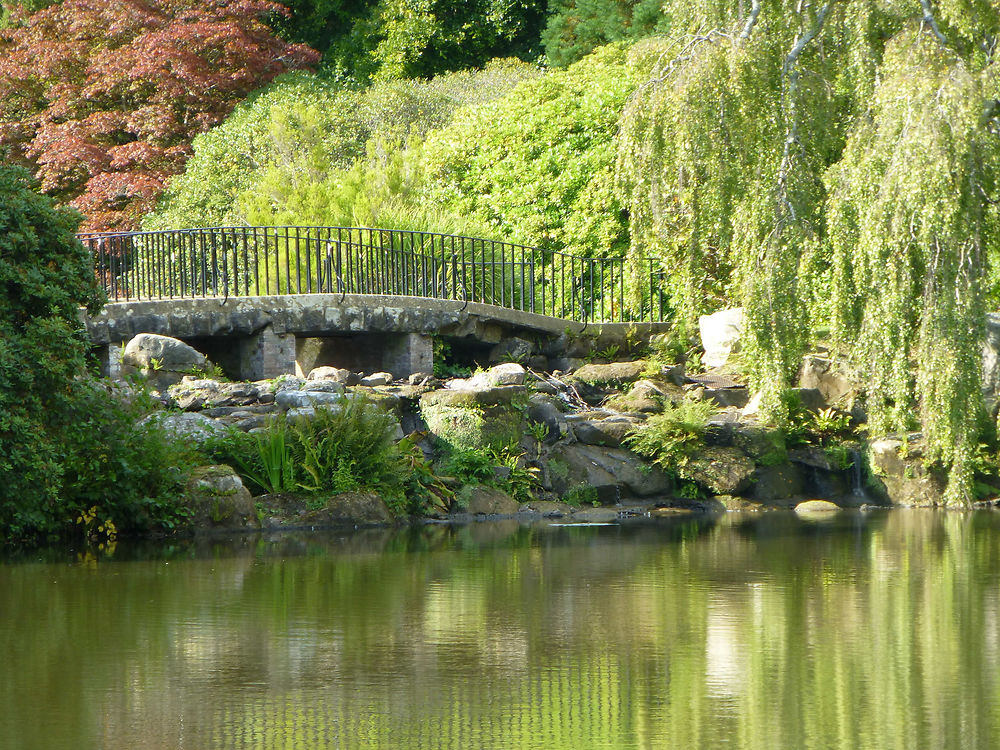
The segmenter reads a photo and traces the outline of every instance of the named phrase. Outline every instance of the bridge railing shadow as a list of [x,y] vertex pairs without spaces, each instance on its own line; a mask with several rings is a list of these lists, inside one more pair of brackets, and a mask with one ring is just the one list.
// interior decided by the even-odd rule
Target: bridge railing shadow
[[214,227],[165,231],[79,234],[79,238],[93,253],[96,274],[112,302],[126,301],[310,294],[406,296],[476,302],[582,322],[662,321],[666,315],[665,270],[654,259],[586,258],[506,242],[417,231],[330,227]]

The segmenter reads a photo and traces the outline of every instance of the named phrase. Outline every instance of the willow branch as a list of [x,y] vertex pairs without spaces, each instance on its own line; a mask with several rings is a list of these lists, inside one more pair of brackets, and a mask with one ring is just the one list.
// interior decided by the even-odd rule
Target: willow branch
[[742,41],[748,38],[757,22],[761,9],[760,0],[751,0],[752,4],[750,15],[738,39]]
[[926,24],[930,28],[941,44],[947,47],[949,43],[942,33],[933,14],[932,8],[929,0],[920,0],[923,11],[922,23]]
[[787,83],[783,98],[787,103],[786,109],[788,124],[788,128],[778,172],[778,192],[792,222],[797,218],[795,210],[787,194],[787,182],[792,160],[792,147],[799,143],[796,98],[798,89],[799,75],[797,64],[804,50],[816,37],[821,31],[834,0],[829,0],[818,12],[812,28],[797,38],[785,60],[782,67],[782,76]]

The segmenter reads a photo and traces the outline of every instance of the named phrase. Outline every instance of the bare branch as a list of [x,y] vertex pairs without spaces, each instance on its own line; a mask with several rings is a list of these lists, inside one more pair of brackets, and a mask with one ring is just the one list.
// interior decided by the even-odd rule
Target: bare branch
[[942,45],[948,47],[948,42],[940,30],[932,11],[930,0],[920,0],[923,11],[922,23],[927,25],[938,39]]
[[750,35],[758,19],[761,9],[760,0],[751,0],[752,4],[751,11],[743,30],[738,38],[741,41],[747,39]]

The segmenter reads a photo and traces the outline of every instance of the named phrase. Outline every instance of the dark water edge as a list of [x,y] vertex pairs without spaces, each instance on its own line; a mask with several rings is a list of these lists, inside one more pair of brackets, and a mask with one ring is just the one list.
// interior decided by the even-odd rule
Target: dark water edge
[[112,559],[61,550],[40,551],[0,566],[0,647],[7,656],[0,677],[0,748],[491,747],[988,748],[1000,743],[1000,513],[882,510],[805,519],[783,512],[634,521],[608,526],[561,526],[513,521],[324,533],[291,533],[120,545]]

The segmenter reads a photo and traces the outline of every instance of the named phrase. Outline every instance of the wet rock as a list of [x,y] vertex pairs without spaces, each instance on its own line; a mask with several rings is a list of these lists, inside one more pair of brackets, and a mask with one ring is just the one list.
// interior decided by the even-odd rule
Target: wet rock
[[757,512],[765,508],[760,502],[756,502],[743,497],[739,497],[730,495],[718,495],[711,498],[705,502],[706,509],[727,512]]
[[619,517],[619,511],[613,508],[595,508],[593,507],[577,510],[572,514],[571,518],[573,522],[589,523],[609,523],[618,521]]
[[729,308],[710,315],[704,315],[699,318],[699,329],[704,355],[701,362],[707,367],[720,367],[728,361],[730,354],[740,350],[740,341],[745,323],[743,308]]
[[290,528],[328,528],[363,525],[382,525],[392,522],[392,516],[381,497],[372,492],[348,492],[335,495],[325,500],[294,494],[278,494],[264,495],[256,498],[266,516],[264,526],[269,529]]
[[749,487],[754,475],[755,465],[742,450],[732,447],[713,447],[709,446],[691,456],[683,469],[683,476],[702,485],[715,495],[737,495]]
[[516,514],[519,510],[519,504],[508,494],[496,488],[479,486],[470,488],[468,492],[468,513],[476,515],[507,515]]
[[231,467],[224,465],[199,466],[193,470],[186,486],[184,505],[191,511],[191,525],[196,534],[219,530],[256,529],[260,526],[251,494],[240,477]]

